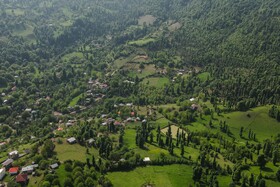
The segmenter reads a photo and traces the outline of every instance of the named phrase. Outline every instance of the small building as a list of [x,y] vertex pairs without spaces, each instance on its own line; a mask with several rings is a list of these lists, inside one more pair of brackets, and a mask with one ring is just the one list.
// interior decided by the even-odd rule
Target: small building
[[31,174],[34,170],[34,166],[32,165],[28,165],[30,166],[23,167],[21,171],[22,173]]
[[96,141],[92,138],[91,137],[88,141],[87,139],[88,146],[92,146],[95,142]]
[[51,167],[49,168],[53,169],[57,169],[59,167],[58,163],[55,163],[49,166]]
[[28,182],[28,175],[26,174],[20,174],[16,176],[16,182],[21,184],[22,185],[26,185]]
[[191,107],[192,110],[197,110],[198,109],[198,105],[194,104],[192,104]]
[[67,141],[69,144],[73,144],[77,142],[75,137],[70,137],[72,138],[68,138]]
[[1,142],[0,144],[0,148],[1,147],[7,144],[7,142]]
[[115,126],[119,126],[123,124],[120,123],[122,122],[116,121],[114,123]]
[[9,169],[11,166],[14,160],[12,159],[8,159],[2,163],[2,166],[6,168],[7,169]]
[[6,169],[5,168],[1,168],[0,171],[0,179],[1,181],[4,177],[6,173]]
[[128,122],[133,122],[135,120],[133,118],[129,117],[125,120]]
[[143,160],[143,162],[150,162],[151,161],[149,157],[145,157]]
[[133,106],[133,103],[127,103],[126,106],[131,107]]
[[17,175],[19,172],[19,167],[14,167],[10,168],[8,172],[9,172],[10,175]]
[[74,125],[73,123],[67,122],[66,125],[66,127],[70,127]]
[[30,108],[26,108],[25,111],[27,112],[31,112],[33,110]]
[[13,159],[17,159],[19,156],[19,152],[16,150],[13,151],[8,154],[9,158]]
[[107,116],[107,114],[103,114],[102,113],[101,118],[106,118]]
[[195,98],[191,98],[190,100],[191,102],[195,101]]

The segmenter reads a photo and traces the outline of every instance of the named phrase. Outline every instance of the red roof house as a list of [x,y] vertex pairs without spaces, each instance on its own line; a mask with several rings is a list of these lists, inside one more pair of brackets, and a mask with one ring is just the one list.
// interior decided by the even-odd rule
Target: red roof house
[[19,167],[13,167],[9,169],[9,173],[10,175],[14,175],[18,174],[19,170]]
[[114,125],[117,126],[121,125],[121,123],[117,121],[116,122],[115,120]]
[[23,184],[27,184],[28,180],[28,175],[26,174],[20,174],[16,176],[16,182],[19,183]]

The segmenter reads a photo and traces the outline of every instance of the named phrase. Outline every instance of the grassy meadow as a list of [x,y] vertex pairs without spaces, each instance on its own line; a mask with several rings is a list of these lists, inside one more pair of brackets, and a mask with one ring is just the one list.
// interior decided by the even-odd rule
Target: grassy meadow
[[111,180],[115,187],[132,187],[130,186],[138,187],[143,186],[141,185],[149,183],[156,186],[165,187],[179,187],[188,186],[189,184],[193,184],[192,178],[192,169],[190,166],[180,165],[172,165],[168,166],[151,166],[136,168],[135,170],[128,172],[116,172],[108,173],[107,177]]
[[163,86],[167,84],[170,82],[168,78],[164,77],[165,78],[157,77],[153,77],[151,78],[147,78],[143,80],[143,84],[153,87],[161,88],[165,87]]

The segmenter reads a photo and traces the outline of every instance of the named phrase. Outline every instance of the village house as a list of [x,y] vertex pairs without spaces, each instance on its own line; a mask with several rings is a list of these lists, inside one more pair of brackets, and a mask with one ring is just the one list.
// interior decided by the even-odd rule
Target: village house
[[6,168],[7,169],[9,169],[11,166],[14,160],[9,158],[10,159],[8,159],[2,163],[2,166]]
[[133,103],[127,103],[126,106],[131,107],[133,106]]
[[195,98],[191,98],[190,100],[191,102],[195,101]]
[[7,144],[7,142],[1,142],[0,144],[0,148],[1,147]]
[[91,137],[88,141],[87,139],[87,143],[90,148],[95,142],[96,141],[92,138]]
[[52,169],[53,170],[58,168],[59,167],[58,163],[53,163],[55,164],[50,165],[50,169]]
[[31,112],[33,110],[30,108],[26,108],[25,111],[27,112]]
[[16,176],[16,182],[21,184],[23,186],[27,184],[28,182],[28,175],[26,174],[20,174]]
[[5,168],[1,168],[0,171],[0,179],[1,181],[4,177],[6,173],[6,169]]
[[19,167],[14,167],[10,168],[8,172],[9,172],[10,175],[17,175],[19,172]]
[[144,157],[143,162],[147,162],[146,163],[151,161],[149,157]]
[[22,173],[31,174],[35,169],[36,168],[38,167],[38,164],[34,164],[32,165],[26,166],[21,169],[21,171]]
[[197,110],[198,109],[198,105],[196,104],[192,104],[191,107],[192,110]]
[[122,122],[116,121],[114,123],[115,126],[119,126],[123,124],[120,123]]
[[73,144],[77,142],[76,139],[77,138],[72,137],[70,138],[68,138],[67,141],[69,144]]

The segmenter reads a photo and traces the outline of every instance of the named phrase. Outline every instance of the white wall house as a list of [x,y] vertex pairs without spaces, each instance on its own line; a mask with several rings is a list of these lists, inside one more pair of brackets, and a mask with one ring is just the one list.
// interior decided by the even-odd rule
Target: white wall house
[[2,180],[4,178],[6,170],[5,168],[1,168],[0,171],[0,180]]

